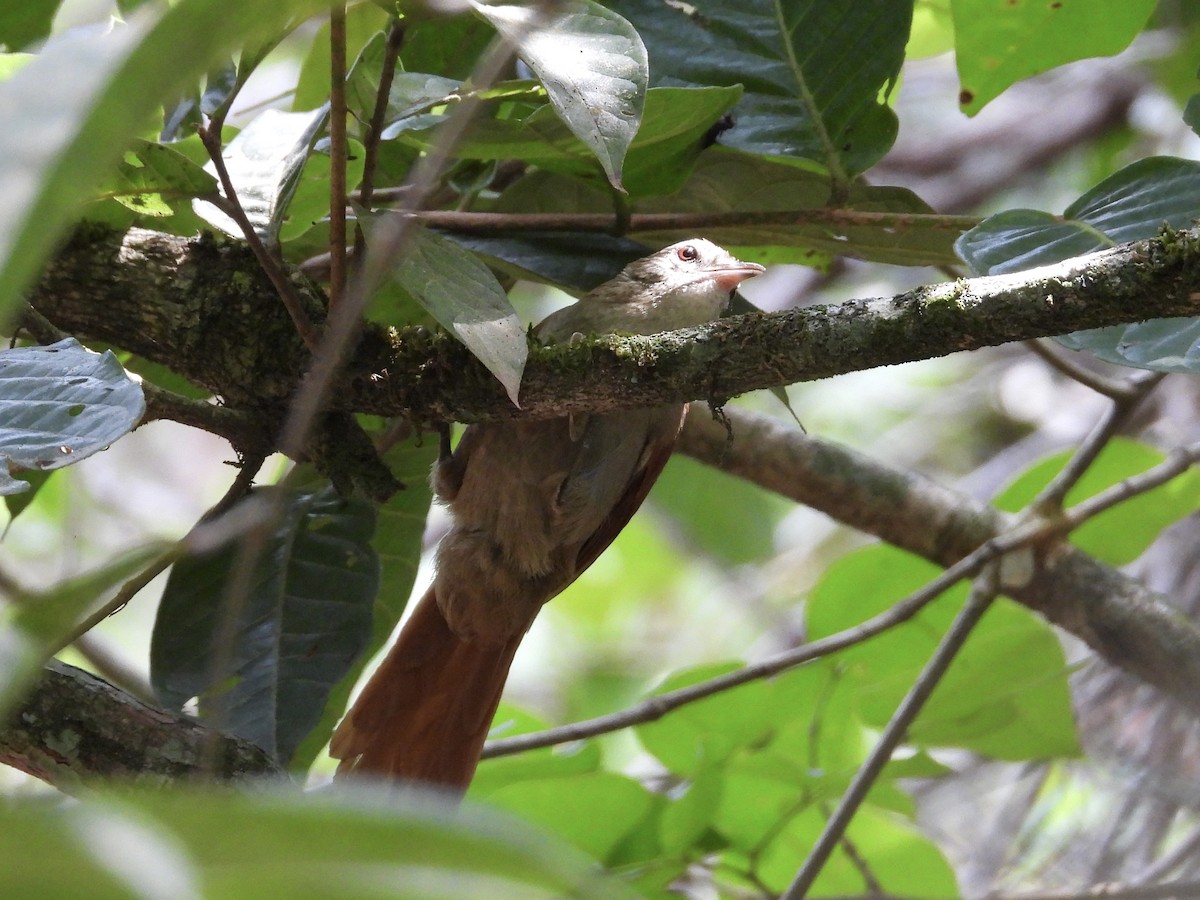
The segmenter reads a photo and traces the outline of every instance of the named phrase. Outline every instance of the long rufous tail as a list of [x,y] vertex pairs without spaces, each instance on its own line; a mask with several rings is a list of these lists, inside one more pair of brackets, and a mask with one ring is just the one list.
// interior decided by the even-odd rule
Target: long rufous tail
[[431,587],[415,608],[398,639],[333,734],[329,753],[340,760],[338,776],[352,771],[392,779],[421,781],[464,792],[472,779],[520,637],[496,646],[463,641],[450,630]]

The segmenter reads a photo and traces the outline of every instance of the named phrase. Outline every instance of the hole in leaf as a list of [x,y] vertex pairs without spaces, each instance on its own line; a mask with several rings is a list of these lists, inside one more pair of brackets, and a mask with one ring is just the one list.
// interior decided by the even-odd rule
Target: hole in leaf
[[75,417],[81,414],[86,408],[84,404],[75,404],[67,409],[67,414],[72,417]]

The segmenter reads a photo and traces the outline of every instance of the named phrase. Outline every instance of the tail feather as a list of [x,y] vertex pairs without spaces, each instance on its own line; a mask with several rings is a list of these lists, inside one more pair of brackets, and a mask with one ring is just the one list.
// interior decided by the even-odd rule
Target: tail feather
[[463,641],[451,631],[437,604],[432,586],[417,606],[394,645],[334,733],[329,753],[340,760],[338,776],[351,772],[405,780],[421,781],[464,791],[472,779],[520,638],[496,646]]

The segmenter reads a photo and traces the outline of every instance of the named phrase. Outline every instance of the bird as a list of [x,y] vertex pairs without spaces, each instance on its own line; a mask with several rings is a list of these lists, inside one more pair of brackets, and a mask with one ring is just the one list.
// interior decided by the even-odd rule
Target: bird
[[[405,622],[396,641],[334,731],[329,754],[340,761],[336,778],[358,775],[393,781],[422,782],[461,796],[471,783],[517,648],[543,605],[573,582],[610,545],[641,504],[670,456],[686,412],[686,404],[669,405],[548,419],[477,423],[467,427],[452,453],[444,449],[430,476],[436,496],[449,507],[451,525],[437,548],[434,580]],[[628,264],[620,273],[542,321],[534,331],[542,341],[570,341],[586,335],[625,334],[647,335],[700,324],[721,316],[738,284],[765,271],[760,264],[742,261],[706,239],[692,237]]]

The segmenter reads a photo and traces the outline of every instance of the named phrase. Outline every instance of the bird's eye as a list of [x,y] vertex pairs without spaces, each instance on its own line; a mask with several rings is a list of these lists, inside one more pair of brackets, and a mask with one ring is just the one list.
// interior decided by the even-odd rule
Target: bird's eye
[[692,262],[698,259],[699,254],[696,248],[692,245],[685,245],[677,249],[676,254],[679,259],[685,262]]

